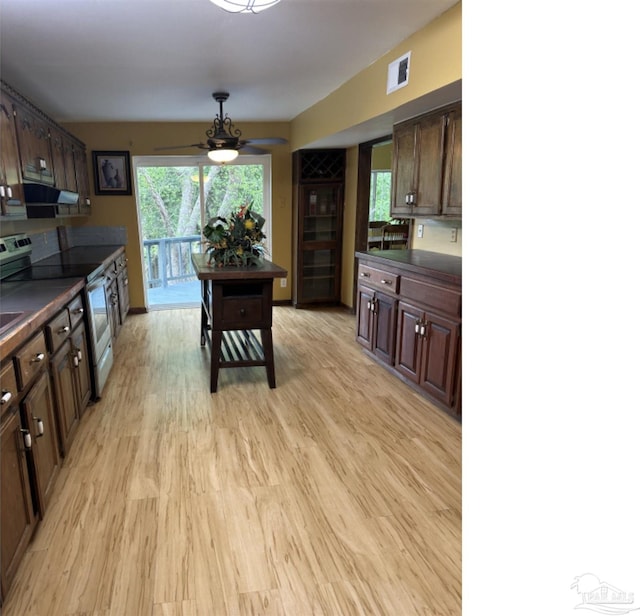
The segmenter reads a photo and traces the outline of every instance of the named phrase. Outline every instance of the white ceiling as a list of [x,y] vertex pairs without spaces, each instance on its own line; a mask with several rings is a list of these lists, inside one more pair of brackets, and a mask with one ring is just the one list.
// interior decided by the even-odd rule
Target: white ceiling
[[[219,108],[211,96],[214,90],[228,90],[231,95],[224,108],[234,121],[290,121],[455,4],[458,0],[282,0],[279,4],[257,15],[230,14],[205,0],[0,0],[0,73],[3,79],[59,121],[212,121]],[[359,128],[358,139],[386,134],[392,125],[390,116]],[[343,135],[342,141],[356,137]],[[330,145],[347,145],[336,141]]]

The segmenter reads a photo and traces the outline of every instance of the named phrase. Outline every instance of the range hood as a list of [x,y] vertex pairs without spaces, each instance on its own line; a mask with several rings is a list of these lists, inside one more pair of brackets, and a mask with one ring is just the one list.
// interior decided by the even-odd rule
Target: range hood
[[79,194],[75,192],[55,188],[47,185],[35,183],[25,183],[23,186],[27,215],[28,218],[55,218],[59,212],[59,206],[66,208],[69,206],[77,206],[79,203]]

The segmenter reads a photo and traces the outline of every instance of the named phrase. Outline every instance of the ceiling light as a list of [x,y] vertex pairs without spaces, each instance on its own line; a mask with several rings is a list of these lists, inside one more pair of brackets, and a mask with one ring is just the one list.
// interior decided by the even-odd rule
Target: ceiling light
[[210,0],[216,5],[228,12],[235,13],[257,13],[277,4],[281,0]]
[[230,162],[234,160],[238,157],[239,153],[236,149],[215,149],[208,152],[207,156],[213,161],[217,163],[223,163]]

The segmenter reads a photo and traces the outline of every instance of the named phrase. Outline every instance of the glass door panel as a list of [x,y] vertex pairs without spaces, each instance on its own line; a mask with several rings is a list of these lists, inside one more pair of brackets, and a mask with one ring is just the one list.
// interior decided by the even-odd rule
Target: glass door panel
[[315,250],[303,250],[303,272],[304,284],[302,290],[302,300],[316,300],[332,296],[335,292],[336,276],[336,249],[319,249]]

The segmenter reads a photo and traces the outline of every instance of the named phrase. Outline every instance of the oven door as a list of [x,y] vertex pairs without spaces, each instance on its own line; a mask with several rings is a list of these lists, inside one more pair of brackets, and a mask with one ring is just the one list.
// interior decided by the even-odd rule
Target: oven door
[[107,308],[106,295],[106,286],[107,280],[105,276],[101,276],[87,284],[87,298],[89,310],[89,318],[91,330],[91,335],[95,352],[96,363],[104,352],[107,345],[111,339],[111,327],[109,321],[109,312]]
[[110,313],[107,306],[106,293],[107,277],[100,276],[87,283],[87,299],[89,311],[89,319],[91,334],[91,341],[93,349],[93,366],[95,390],[94,397],[99,398],[113,363],[113,359],[110,318]]

